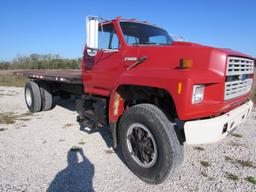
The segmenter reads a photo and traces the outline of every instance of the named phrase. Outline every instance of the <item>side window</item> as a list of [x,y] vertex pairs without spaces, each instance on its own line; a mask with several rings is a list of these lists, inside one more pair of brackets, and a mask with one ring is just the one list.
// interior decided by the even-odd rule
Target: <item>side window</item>
[[131,45],[134,44],[138,44],[139,42],[139,38],[134,36],[125,35],[124,37],[127,43]]
[[106,24],[108,25],[99,26],[99,37],[98,42],[100,50],[101,49],[118,49],[120,46],[119,40],[115,31],[113,24]]
[[167,40],[165,36],[161,35],[156,35],[158,36],[153,36],[149,37],[149,42],[152,43],[157,43],[157,44],[161,43],[166,44]]

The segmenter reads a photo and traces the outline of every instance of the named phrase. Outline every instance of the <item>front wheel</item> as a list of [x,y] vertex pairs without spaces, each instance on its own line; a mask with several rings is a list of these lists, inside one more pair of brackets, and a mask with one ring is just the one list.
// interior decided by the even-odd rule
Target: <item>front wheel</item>
[[183,160],[183,149],[179,142],[174,128],[174,124],[170,123],[170,122],[160,109],[153,105],[149,104],[140,104],[132,107],[126,112],[121,119],[119,133],[119,139],[124,157],[127,165],[131,171],[144,181],[151,184],[158,184],[163,182],[169,175],[173,175]]

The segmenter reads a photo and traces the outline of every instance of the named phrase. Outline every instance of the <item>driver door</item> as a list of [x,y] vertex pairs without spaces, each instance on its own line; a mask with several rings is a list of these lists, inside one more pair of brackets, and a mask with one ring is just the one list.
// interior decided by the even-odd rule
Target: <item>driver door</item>
[[85,51],[85,66],[85,73],[84,73],[86,81],[85,86],[85,90],[90,93],[98,94],[103,95],[109,95],[116,81],[120,74],[124,70],[123,66],[122,49],[120,45],[120,42],[116,33],[115,28],[113,23],[109,23],[99,27],[99,49],[96,55],[92,57],[87,54],[87,51]]

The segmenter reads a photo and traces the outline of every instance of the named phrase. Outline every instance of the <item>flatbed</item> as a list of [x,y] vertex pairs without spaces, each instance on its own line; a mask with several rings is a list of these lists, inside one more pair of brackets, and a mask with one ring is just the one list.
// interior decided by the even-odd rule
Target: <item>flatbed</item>
[[36,69],[38,70],[25,70],[12,72],[12,74],[20,76],[24,76],[29,78],[32,79],[44,80],[49,81],[66,83],[71,84],[82,84],[82,71],[80,70],[67,69],[57,70],[40,70]]

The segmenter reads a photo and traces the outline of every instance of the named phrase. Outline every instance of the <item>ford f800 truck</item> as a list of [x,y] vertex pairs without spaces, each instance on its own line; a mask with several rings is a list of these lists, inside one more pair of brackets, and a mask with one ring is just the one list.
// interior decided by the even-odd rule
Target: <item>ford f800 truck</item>
[[183,159],[183,144],[204,144],[218,142],[229,134],[249,116],[253,106],[250,95],[253,79],[254,59],[248,55],[229,49],[216,48],[188,42],[175,42],[163,28],[133,19],[125,19],[118,17],[112,20],[108,20],[97,16],[88,16],[86,20],[87,32],[87,38],[81,65],[81,71],[69,70],[58,71],[44,70],[21,71],[15,73],[18,75],[28,76],[29,80],[25,86],[25,99],[28,109],[32,112],[46,111],[52,109],[54,96],[76,95],[76,105],[80,123],[89,120],[96,125],[100,124],[112,130],[113,148],[120,147],[127,165],[132,172],[144,181],[151,184],[158,184],[162,182],[169,176],[173,176],[182,163]]

